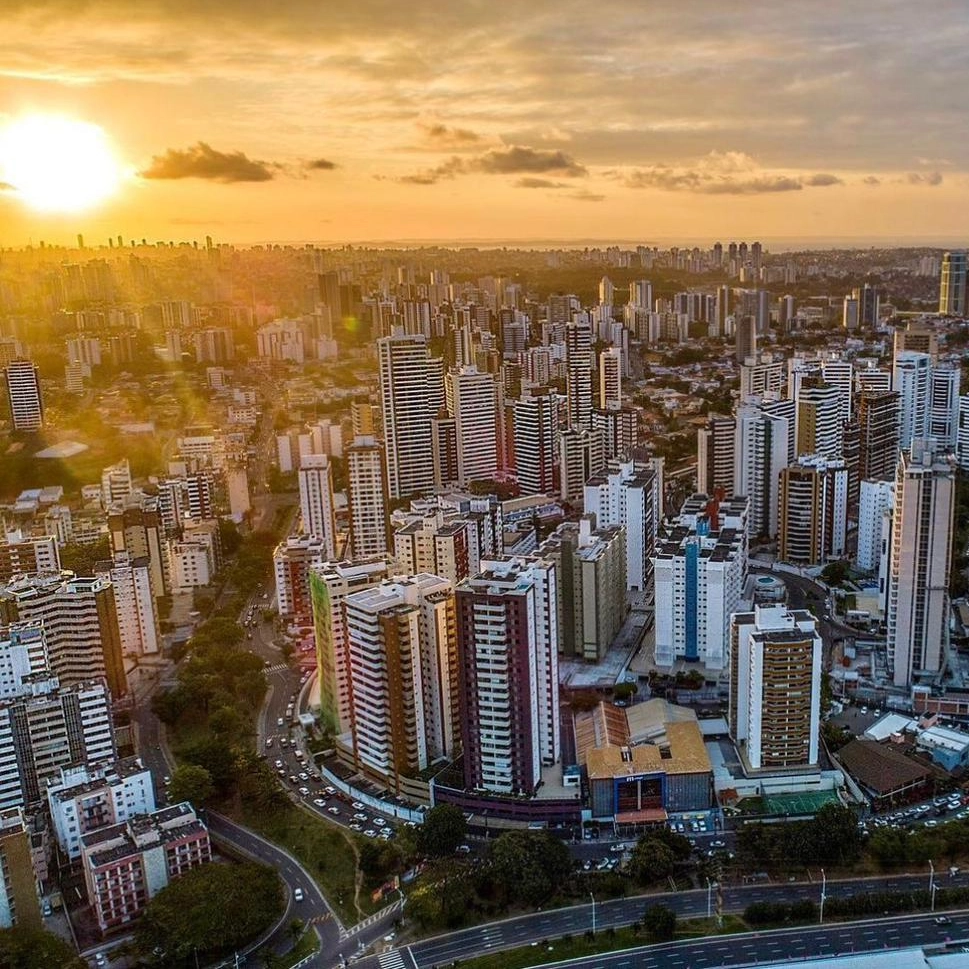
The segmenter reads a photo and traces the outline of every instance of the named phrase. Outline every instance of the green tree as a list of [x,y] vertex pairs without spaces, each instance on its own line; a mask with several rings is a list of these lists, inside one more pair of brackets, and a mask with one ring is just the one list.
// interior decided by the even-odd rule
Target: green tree
[[545,832],[512,831],[504,834],[491,844],[488,859],[496,887],[511,901],[519,901],[529,905],[539,905],[548,899],[567,880],[572,868],[572,861],[567,848],[562,842]]
[[164,965],[179,968],[195,965],[196,952],[200,963],[240,948],[263,931],[277,919],[285,907],[281,881],[275,871],[265,866],[247,863],[239,865],[209,864],[189,871],[160,891],[148,904],[135,932],[135,946],[145,955],[160,953]]
[[646,837],[641,839],[633,850],[629,865],[629,870],[634,879],[642,885],[648,885],[669,877],[675,869],[676,857],[672,848],[660,840],[650,837]]
[[652,943],[671,941],[675,936],[677,921],[676,913],[666,906],[662,905],[653,905],[646,908],[643,918],[643,925],[646,936]]
[[456,848],[467,839],[468,827],[464,814],[458,807],[448,804],[444,804],[433,807],[426,812],[423,823],[419,828],[417,834],[417,845],[424,854],[434,857],[441,857],[453,854]]
[[43,929],[17,926],[12,928],[0,930],[0,965],[5,969],[86,969],[86,962],[79,957],[71,946],[59,937]]
[[829,586],[839,586],[847,580],[849,576],[849,567],[847,562],[839,560],[830,563],[821,571],[820,576],[823,582]]
[[173,772],[169,790],[169,796],[172,803],[179,803],[183,801],[189,801],[194,807],[200,807],[214,792],[214,786],[211,774],[207,769],[196,764],[187,763],[178,766]]

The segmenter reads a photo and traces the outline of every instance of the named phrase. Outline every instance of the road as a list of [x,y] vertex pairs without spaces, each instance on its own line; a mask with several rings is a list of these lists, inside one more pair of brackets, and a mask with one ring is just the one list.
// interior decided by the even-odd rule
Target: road
[[[405,947],[414,969],[430,969],[487,952],[524,946],[586,932],[592,926],[592,904],[586,904],[563,909],[538,912],[450,933],[414,943]],[[644,909],[651,904],[665,904],[683,918],[706,916],[712,897],[705,889],[598,902],[595,906],[597,930],[625,926],[641,919]],[[773,901],[791,902],[803,899],[820,901],[820,885],[816,882],[727,886],[724,891],[724,913],[738,913],[754,902]],[[826,899],[849,897],[876,891],[909,891],[928,888],[928,873],[919,876],[905,875],[837,881],[828,879],[826,889]],[[367,969],[388,969],[389,964],[369,959],[360,964]],[[966,877],[953,879],[938,877],[938,885],[963,884]],[[886,940],[879,935],[877,948]],[[965,935],[969,938],[969,922]],[[405,958],[404,966],[410,967]]]
[[[963,941],[969,942],[969,915],[953,913],[950,925],[937,925],[932,916],[902,916],[839,924],[707,938],[642,947],[570,961],[569,966],[604,969],[697,969],[843,956],[920,946],[941,946],[948,942],[948,952],[959,952]],[[405,951],[396,965],[404,969],[426,965]],[[383,964],[371,958],[360,966],[389,969],[393,964],[385,958]],[[555,959],[555,942],[551,941],[545,948],[550,966]],[[966,966],[969,962],[968,956],[952,964]]]

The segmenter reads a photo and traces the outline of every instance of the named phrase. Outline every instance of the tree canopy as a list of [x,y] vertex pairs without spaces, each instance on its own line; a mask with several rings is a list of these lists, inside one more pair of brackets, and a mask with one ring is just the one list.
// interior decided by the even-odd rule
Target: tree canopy
[[198,809],[214,793],[214,785],[210,772],[203,767],[195,764],[182,764],[175,769],[172,775],[169,791],[169,797],[172,803],[179,803],[183,801],[188,801]]
[[194,966],[196,951],[200,963],[240,948],[267,928],[279,917],[285,906],[281,882],[274,869],[250,863],[235,865],[211,863],[192,870],[169,884],[149,902],[135,932],[135,944],[142,953],[155,956],[162,965],[174,967]]
[[59,937],[43,929],[16,926],[12,928],[0,930],[0,965],[5,969],[85,969],[86,964],[68,943]]
[[466,840],[468,832],[467,822],[463,813],[458,807],[450,804],[442,804],[432,808],[426,812],[423,823],[418,830],[417,842],[419,850],[426,855],[441,857],[453,854],[456,848]]
[[511,831],[502,835],[491,845],[488,857],[492,876],[496,886],[511,901],[517,901],[530,905],[539,905],[551,897],[570,875],[572,868],[572,860],[567,848],[561,841],[545,832],[523,831]]

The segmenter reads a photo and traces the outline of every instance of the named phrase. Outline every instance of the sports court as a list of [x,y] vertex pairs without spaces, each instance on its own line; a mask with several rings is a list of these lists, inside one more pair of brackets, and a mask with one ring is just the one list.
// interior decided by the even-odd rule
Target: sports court
[[810,791],[788,794],[764,795],[765,813],[771,815],[813,815],[828,803],[841,804],[840,800],[834,791]]

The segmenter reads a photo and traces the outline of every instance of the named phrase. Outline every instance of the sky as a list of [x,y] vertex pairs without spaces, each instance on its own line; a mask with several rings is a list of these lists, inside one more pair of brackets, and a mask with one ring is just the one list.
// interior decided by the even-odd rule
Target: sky
[[0,245],[72,241],[78,231],[93,244],[114,236],[168,240],[361,242],[366,241],[585,239],[916,239],[949,245],[969,236],[969,20],[964,1],[779,0],[749,5],[706,0],[274,0],[4,0],[0,5],[0,129],[24,117],[55,114],[102,127],[125,174],[113,197],[79,214],[37,212],[8,184],[0,184]]

